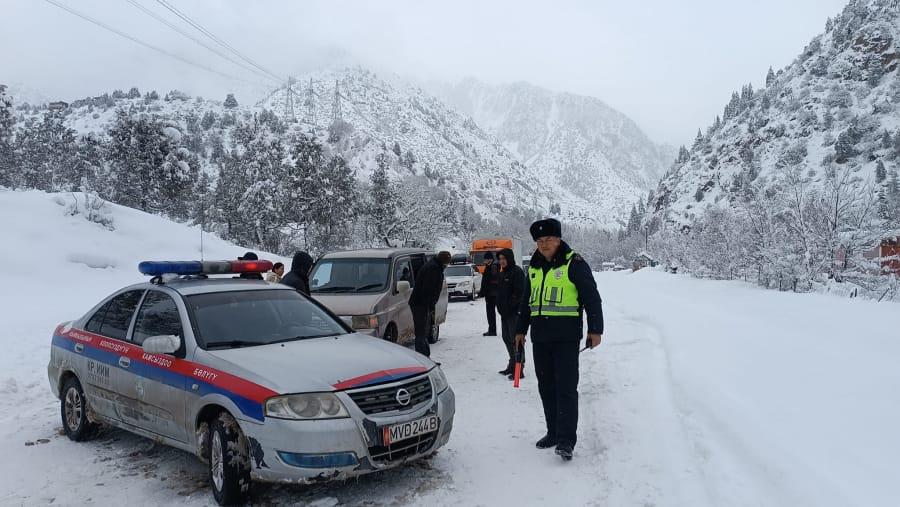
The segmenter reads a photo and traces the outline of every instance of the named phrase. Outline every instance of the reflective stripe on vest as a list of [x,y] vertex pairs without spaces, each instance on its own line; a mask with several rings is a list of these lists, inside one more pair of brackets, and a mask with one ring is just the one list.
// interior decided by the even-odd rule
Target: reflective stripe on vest
[[529,273],[531,288],[530,300],[531,316],[558,317],[577,317],[581,315],[577,288],[569,278],[569,268],[575,252],[571,252],[566,257],[567,261],[565,265],[548,270],[545,274],[541,268],[529,267]]

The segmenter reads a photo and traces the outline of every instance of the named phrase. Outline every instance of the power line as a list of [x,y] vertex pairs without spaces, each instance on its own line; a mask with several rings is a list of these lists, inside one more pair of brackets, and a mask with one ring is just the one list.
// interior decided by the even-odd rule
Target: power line
[[232,46],[215,35],[165,0],[156,0],[158,3],[195,28],[215,42],[257,69],[275,78],[281,83],[285,80],[258,64],[254,61],[241,53]]
[[192,35],[183,30],[179,27],[135,0],[125,0],[130,4],[187,38],[224,59],[236,65],[261,77],[272,80],[274,78],[234,59],[201,41]]
[[258,84],[220,72],[207,66],[189,60],[165,50],[161,48],[143,41],[116,29],[96,19],[75,10],[55,0],[44,0],[47,2],[78,17],[142,46],[178,60],[186,64],[190,65],[235,81],[241,81],[253,85],[258,85]]

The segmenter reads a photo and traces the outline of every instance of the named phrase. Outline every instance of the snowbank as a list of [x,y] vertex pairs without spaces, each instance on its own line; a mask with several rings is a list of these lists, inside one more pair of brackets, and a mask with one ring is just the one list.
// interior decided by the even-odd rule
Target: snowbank
[[[897,402],[900,384],[900,305],[814,294],[779,293],[736,282],[714,282],[643,269],[633,274],[603,273],[597,276],[608,312],[653,329],[665,354],[674,400],[706,477],[713,505],[899,505],[900,487],[897,474],[900,451],[900,406]],[[613,333],[623,322],[611,321],[608,330]]]

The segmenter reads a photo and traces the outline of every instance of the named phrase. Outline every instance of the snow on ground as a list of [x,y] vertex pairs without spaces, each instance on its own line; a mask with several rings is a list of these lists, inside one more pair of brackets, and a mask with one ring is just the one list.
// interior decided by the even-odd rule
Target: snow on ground
[[[530,362],[520,390],[496,373],[505,363],[501,339],[481,337],[485,327],[482,302],[451,303],[447,323],[432,356],[442,364],[457,395],[457,415],[451,442],[432,459],[348,482],[302,487],[258,485],[255,499],[266,504],[363,505],[882,505],[899,505],[900,408],[897,403],[900,313],[898,305],[765,291],[740,283],[703,281],[656,272],[598,274],[608,324],[602,347],[582,354],[580,434],[574,462],[564,464],[550,451],[537,451],[532,445],[543,433],[542,413]],[[60,435],[58,402],[51,396],[46,376],[50,333],[56,323],[78,316],[111,291],[142,279],[135,269],[139,259],[198,258],[198,231],[124,208],[113,207],[114,232],[71,215],[48,194],[0,192],[0,234],[5,248],[0,249],[0,318],[6,331],[0,365],[0,471],[0,505],[72,504],[213,504],[202,465],[190,455],[117,430],[107,430],[94,441],[77,444]],[[245,250],[210,237],[206,239],[207,258],[234,258]]]

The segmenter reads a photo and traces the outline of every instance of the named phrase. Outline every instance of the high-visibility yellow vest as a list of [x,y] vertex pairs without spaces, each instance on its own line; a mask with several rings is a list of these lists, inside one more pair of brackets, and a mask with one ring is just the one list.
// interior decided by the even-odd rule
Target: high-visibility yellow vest
[[529,274],[531,290],[530,299],[531,317],[541,316],[546,317],[577,317],[581,315],[577,288],[569,277],[569,267],[576,253],[570,252],[566,258],[567,262],[563,266],[551,269],[544,273],[543,269],[535,267],[529,267]]

